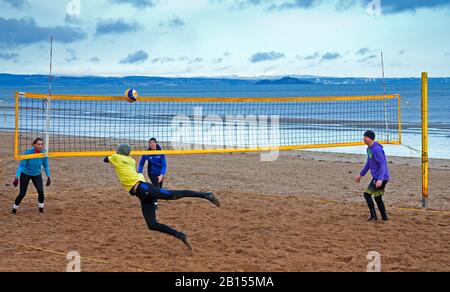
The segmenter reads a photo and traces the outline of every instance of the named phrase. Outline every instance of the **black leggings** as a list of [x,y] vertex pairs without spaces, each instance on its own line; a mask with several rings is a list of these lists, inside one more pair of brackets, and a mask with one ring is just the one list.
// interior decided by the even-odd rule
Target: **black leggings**
[[26,196],[28,187],[30,180],[32,181],[38,193],[38,202],[42,204],[44,203],[45,199],[44,194],[44,190],[42,177],[41,175],[35,176],[30,176],[23,173],[21,173],[20,178],[20,192],[15,201],[15,206],[19,206],[24,198]]
[[177,237],[178,231],[166,225],[159,223],[156,218],[156,210],[155,201],[156,199],[167,200],[177,200],[183,198],[200,198],[207,199],[207,196],[211,193],[197,192],[186,190],[169,190],[161,189],[152,185],[148,183],[141,183],[138,188],[135,194],[130,192],[131,195],[135,195],[141,200],[141,204],[142,212],[148,227],[151,230],[160,232],[171,235]]
[[[386,220],[388,218],[387,215],[386,209],[383,201],[382,196],[377,196],[376,198],[375,196],[375,201],[382,216],[382,219]],[[364,197],[371,212],[371,214],[375,214],[375,205],[372,198],[372,195],[368,193],[364,193]]]

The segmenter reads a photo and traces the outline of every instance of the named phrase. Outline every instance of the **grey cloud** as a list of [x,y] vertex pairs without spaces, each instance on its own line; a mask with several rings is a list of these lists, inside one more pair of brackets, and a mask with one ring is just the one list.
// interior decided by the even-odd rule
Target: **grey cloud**
[[338,59],[342,57],[339,53],[333,52],[327,52],[326,54],[322,55],[321,60],[322,61],[329,61]]
[[266,61],[270,61],[280,59],[285,57],[286,56],[282,53],[273,51],[271,52],[260,52],[253,55],[250,59],[251,62],[254,63]]
[[101,20],[97,23],[95,35],[97,36],[113,34],[119,34],[123,33],[134,32],[138,30],[139,29],[139,25],[135,22],[129,23],[122,19],[108,19],[106,20]]
[[125,58],[120,61],[120,64],[137,64],[145,62],[149,57],[147,53],[145,51],[141,50],[140,50],[130,54]]
[[372,55],[368,56],[357,61],[360,62],[364,62],[374,59],[378,58],[377,57],[376,55]]
[[8,53],[0,52],[0,59],[3,60],[13,60],[17,59],[18,56],[19,58],[19,54],[15,53]]
[[13,47],[30,45],[43,42],[48,42],[51,36],[53,36],[55,42],[66,43],[71,43],[83,40],[87,37],[86,33],[81,30],[81,29],[68,26],[41,27],[33,18],[11,19],[7,19],[0,17],[0,46],[7,47]]
[[109,0],[113,3],[120,4],[128,4],[136,8],[145,8],[154,7],[155,5],[155,1],[151,0]]
[[3,2],[8,4],[14,8],[18,9],[22,9],[23,8],[27,5],[28,5],[28,1],[24,0],[1,0],[0,2]]
[[369,53],[370,53],[371,50],[369,48],[365,47],[360,49],[355,53],[355,54],[359,56],[363,56]]

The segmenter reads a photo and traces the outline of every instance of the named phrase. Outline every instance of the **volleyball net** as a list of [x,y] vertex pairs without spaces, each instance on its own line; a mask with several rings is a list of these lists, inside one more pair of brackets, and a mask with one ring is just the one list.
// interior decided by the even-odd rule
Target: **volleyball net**
[[[93,96],[55,95],[38,94],[18,92],[16,96],[15,114],[15,159],[29,159],[43,156],[43,154],[22,155],[25,150],[31,148],[33,139],[40,137],[47,141],[48,157],[106,156],[115,153],[118,144],[127,143],[133,147],[132,155],[155,154],[196,154],[238,152],[251,152],[363,145],[362,136],[365,130],[372,129],[377,135],[377,140],[384,144],[401,144],[401,116],[399,95],[372,96],[308,97],[286,97],[274,98],[140,97],[137,102],[132,103],[126,102],[124,97],[110,96]],[[148,140],[155,137],[164,150],[156,152],[149,151]]]

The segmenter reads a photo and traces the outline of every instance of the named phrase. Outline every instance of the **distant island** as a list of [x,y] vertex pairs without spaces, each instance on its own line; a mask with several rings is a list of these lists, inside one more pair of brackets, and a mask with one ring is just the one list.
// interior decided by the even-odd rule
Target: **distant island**
[[273,80],[261,80],[254,84],[259,85],[286,85],[305,84],[316,84],[313,82],[297,78],[289,77],[282,77],[284,78]]
[[[133,88],[154,87],[193,86],[246,86],[269,85],[298,85],[311,84],[334,85],[363,84],[372,83],[382,85],[384,80],[380,78],[356,77],[334,77],[303,75],[293,76],[273,76],[270,80],[268,76],[244,77],[235,76],[213,77],[169,77],[147,76],[130,76],[118,77],[96,76],[65,76],[55,75],[52,79],[53,86],[57,88],[66,87],[104,88],[109,86],[113,87],[124,88],[135,87]],[[0,87],[7,86],[18,88],[29,87],[38,87],[47,88],[49,79],[48,75],[17,75],[5,73],[0,73]],[[413,82],[419,85],[421,84],[421,78],[386,78],[386,83],[408,83]],[[430,78],[430,82],[450,84],[450,77]]]

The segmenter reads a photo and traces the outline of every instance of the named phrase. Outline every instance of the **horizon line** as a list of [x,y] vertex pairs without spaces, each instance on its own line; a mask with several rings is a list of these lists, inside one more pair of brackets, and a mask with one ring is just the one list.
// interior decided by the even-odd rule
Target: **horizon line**
[[[338,78],[343,79],[347,78],[364,79],[383,79],[383,77],[361,76],[332,76],[310,75],[287,74],[273,75],[212,75],[208,76],[202,75],[195,76],[195,75],[190,76],[174,75],[113,75],[101,75],[103,74],[95,75],[87,75],[65,74],[53,74],[52,77],[62,77],[85,78],[93,77],[108,78],[122,78],[133,77],[156,78],[162,78],[173,79],[177,78],[192,79],[198,78],[207,79],[253,79],[276,78],[292,77],[293,78]],[[16,73],[0,72],[0,75],[25,76],[47,76],[50,74],[36,73]],[[385,79],[413,79],[421,79],[421,74],[416,76],[385,77]],[[439,78],[450,78],[450,76],[433,76],[428,79]]]

